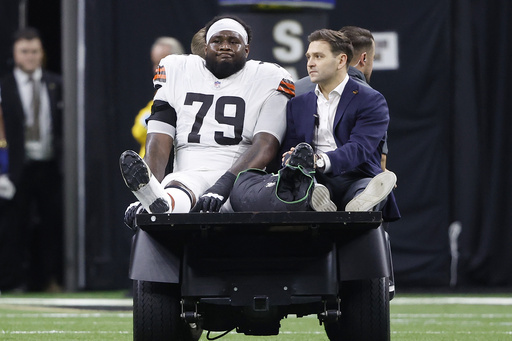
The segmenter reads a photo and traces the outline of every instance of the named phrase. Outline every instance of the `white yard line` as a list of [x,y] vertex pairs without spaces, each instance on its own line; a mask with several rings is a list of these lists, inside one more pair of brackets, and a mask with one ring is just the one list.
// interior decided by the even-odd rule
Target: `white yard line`
[[60,330],[38,331],[6,331],[2,330],[1,329],[0,334],[19,334],[24,335],[47,334],[128,334],[131,332],[123,331],[64,331]]
[[[111,306],[116,307],[131,307],[134,301],[130,298],[124,299],[109,299],[65,298],[5,298],[0,297],[0,305],[25,305],[48,306],[73,307],[89,307],[93,306],[100,307],[104,306],[107,307]],[[392,305],[436,305],[455,304],[476,305],[512,305],[512,297],[453,297],[396,297],[389,303]]]
[[512,335],[512,332],[506,331],[502,332],[496,331],[480,331],[482,332],[476,331],[427,331],[421,330],[423,331],[391,331],[392,334],[405,334],[416,335],[414,334],[421,335],[427,334],[440,335],[446,334],[449,335],[453,334],[462,335],[484,335],[488,336],[497,335]]
[[130,307],[134,304],[132,299],[82,299],[75,298],[71,299],[61,298],[0,298],[0,305],[4,304],[7,305],[24,305],[47,306],[74,307],[107,307],[111,306],[116,307]]
[[393,313],[392,316],[396,321],[402,318],[415,318],[420,319],[431,318],[435,319],[436,318],[441,318],[445,319],[446,318],[450,319],[467,318],[467,319],[478,318],[494,319],[499,318],[512,318],[512,313],[508,314],[488,313],[484,313],[480,314],[474,313],[469,314],[465,313],[458,314],[452,313]]
[[391,305],[442,305],[451,304],[474,305],[512,305],[512,297],[434,297],[430,298],[426,297],[420,297],[416,298],[412,297],[397,297],[390,302]]
[[132,313],[109,313],[104,313],[17,313],[19,314],[11,313],[6,314],[0,313],[0,318],[46,318],[98,318],[107,317],[130,318],[134,317]]

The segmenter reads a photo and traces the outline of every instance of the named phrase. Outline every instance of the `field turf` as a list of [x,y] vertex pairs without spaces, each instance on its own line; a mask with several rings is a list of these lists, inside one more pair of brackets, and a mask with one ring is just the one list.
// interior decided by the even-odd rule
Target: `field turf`
[[[132,340],[132,328],[131,299],[125,297],[123,292],[103,292],[89,293],[85,292],[76,294],[46,295],[36,294],[10,295],[4,294],[0,296],[0,340]],[[448,295],[408,294],[398,295],[391,303],[391,340],[427,340],[512,340],[512,293],[485,295]],[[279,336],[261,337],[247,336],[231,333],[220,339],[224,341],[249,341],[253,340],[276,341],[313,341],[328,340],[322,328],[315,316],[300,318],[290,317],[283,320]],[[200,340],[206,340],[206,333]],[[219,334],[212,332],[212,337]]]

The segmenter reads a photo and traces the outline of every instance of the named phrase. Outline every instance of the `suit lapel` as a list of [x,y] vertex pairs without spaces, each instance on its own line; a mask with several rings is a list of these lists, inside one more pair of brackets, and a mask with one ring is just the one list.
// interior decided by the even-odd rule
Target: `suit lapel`
[[311,144],[313,142],[313,138],[315,130],[315,117],[317,114],[317,98],[316,93],[312,92],[307,95],[307,100],[305,104],[305,117],[303,117],[304,127],[306,127],[305,138],[306,142]]
[[356,82],[349,78],[349,80],[346,85],[340,99],[336,112],[334,123],[334,129],[340,122],[344,114],[346,109],[351,101],[359,92],[359,86]]
[[42,77],[41,82],[42,80],[42,84],[46,85],[48,95],[49,99],[49,103],[51,110],[49,111],[53,114],[53,109],[55,106],[55,92],[56,84],[50,79],[49,78],[45,71],[43,71]]

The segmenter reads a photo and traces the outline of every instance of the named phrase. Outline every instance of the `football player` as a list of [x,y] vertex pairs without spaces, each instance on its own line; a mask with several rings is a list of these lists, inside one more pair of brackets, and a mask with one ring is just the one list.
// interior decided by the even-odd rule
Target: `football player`
[[[143,209],[153,213],[185,213],[190,211],[217,212],[222,208],[230,211],[229,202],[225,205],[238,173],[249,168],[263,169],[276,155],[285,131],[286,119],[286,105],[289,99],[294,96],[295,90],[291,76],[286,70],[275,64],[248,59],[251,30],[247,24],[234,16],[222,16],[215,18],[206,25],[205,59],[195,55],[171,55],[162,59],[154,78],[154,85],[157,90],[148,124],[148,135],[146,143],[146,155],[143,161],[134,151],[126,151],[121,155],[120,166],[125,182],[141,203],[130,204],[125,216],[125,222],[132,226],[135,214]],[[175,148],[174,172],[164,177],[165,168],[171,148]]]

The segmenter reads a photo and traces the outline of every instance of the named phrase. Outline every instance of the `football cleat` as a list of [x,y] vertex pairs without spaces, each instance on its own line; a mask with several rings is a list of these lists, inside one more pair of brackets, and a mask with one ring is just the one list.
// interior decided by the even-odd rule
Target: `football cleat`
[[310,173],[314,172],[315,168],[315,155],[312,147],[308,143],[302,142],[297,145],[290,156],[288,165],[295,167],[302,166],[306,171]]
[[135,152],[131,150],[126,150],[128,151],[123,152],[120,158],[120,167],[123,178],[128,188],[132,191],[136,191],[142,188],[148,184],[152,175],[149,168],[142,158]]
[[127,150],[121,154],[119,162],[122,175],[126,185],[134,194],[141,203],[144,208],[150,213],[164,213],[169,212],[172,205],[172,200],[158,180],[153,176],[149,168],[143,159],[135,152],[131,150]]

